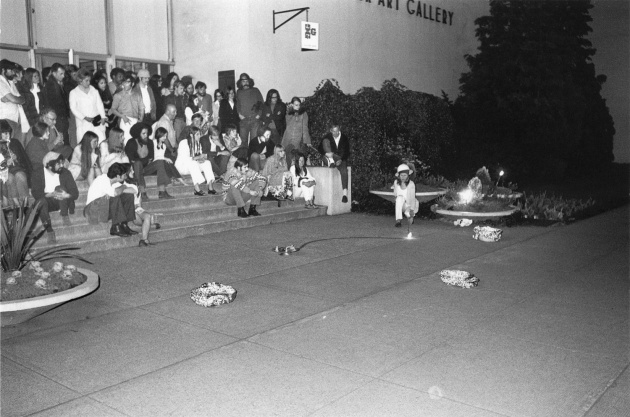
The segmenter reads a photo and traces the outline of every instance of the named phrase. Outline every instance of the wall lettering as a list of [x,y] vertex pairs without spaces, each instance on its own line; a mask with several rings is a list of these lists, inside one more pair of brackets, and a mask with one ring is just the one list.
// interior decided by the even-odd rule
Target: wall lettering
[[[414,16],[444,25],[452,26],[453,22],[454,12],[441,8],[420,0],[378,0],[377,6],[398,11],[400,8],[400,2],[406,3],[406,10],[408,14]],[[372,4],[372,0],[358,0],[363,2]]]

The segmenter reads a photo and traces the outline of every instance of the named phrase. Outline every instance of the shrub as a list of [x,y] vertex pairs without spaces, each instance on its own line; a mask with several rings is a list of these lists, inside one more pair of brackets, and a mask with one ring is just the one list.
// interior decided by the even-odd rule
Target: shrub
[[595,201],[590,198],[585,201],[577,199],[565,199],[561,197],[549,196],[544,192],[540,194],[535,194],[525,195],[523,201],[519,203],[519,207],[523,216],[527,218],[549,220],[566,222],[571,221],[589,210],[595,205]]
[[[328,131],[333,121],[337,122],[351,143],[352,189],[353,199],[359,203],[352,208],[361,211],[379,211],[386,202],[368,193],[370,189],[379,188],[393,182],[395,170],[403,159],[409,159],[425,177],[424,169],[430,167],[435,171],[442,167],[443,158],[451,149],[454,124],[447,105],[443,99],[432,95],[409,90],[394,79],[384,82],[380,91],[366,86],[353,95],[343,93],[336,80],[323,80],[317,88],[313,96],[307,98],[304,103],[309,114],[310,130],[314,146],[318,147],[323,137]],[[310,163],[317,165],[320,161],[318,154],[309,150]]]

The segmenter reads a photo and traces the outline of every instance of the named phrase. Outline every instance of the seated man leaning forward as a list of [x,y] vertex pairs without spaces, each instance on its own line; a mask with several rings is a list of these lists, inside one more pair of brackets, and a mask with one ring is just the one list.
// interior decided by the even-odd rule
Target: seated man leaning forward
[[[238,158],[234,164],[234,168],[229,171],[225,186],[227,191],[223,199],[227,205],[236,205],[238,209],[237,214],[239,217],[260,216],[255,207],[260,204],[261,198],[263,191],[267,184],[267,179],[263,176],[253,170],[249,170],[247,161],[243,158]],[[246,201],[250,203],[249,211],[245,210]]]
[[115,184],[124,182],[127,176],[127,169],[124,164],[114,163],[110,167],[107,173],[97,177],[89,188],[84,213],[90,224],[104,223],[111,219],[112,223],[110,231],[111,235],[123,237],[127,237],[138,232],[131,230],[127,224],[128,221],[134,221],[135,215],[134,195],[137,191],[133,188],[125,185],[115,186]]
[[271,129],[268,127],[261,127],[258,128],[258,136],[250,141],[248,149],[249,169],[261,173],[265,166],[267,159],[274,154],[273,142],[270,141],[271,133]]
[[56,243],[56,238],[51,225],[51,221],[49,213],[55,211],[60,211],[61,216],[64,226],[72,225],[69,219],[69,214],[74,214],[75,206],[75,202],[79,196],[78,188],[71,174],[67,169],[63,167],[64,159],[61,155],[55,152],[48,152],[43,159],[43,185],[40,181],[41,176],[33,176],[32,189],[32,195],[40,202],[41,206],[39,214],[41,221],[47,232],[48,243]]
[[323,155],[325,160],[331,168],[336,168],[340,171],[343,192],[342,203],[347,203],[348,201],[347,195],[348,183],[347,161],[350,156],[350,147],[349,140],[341,131],[338,123],[333,123],[329,132],[324,137],[319,148],[319,152]]

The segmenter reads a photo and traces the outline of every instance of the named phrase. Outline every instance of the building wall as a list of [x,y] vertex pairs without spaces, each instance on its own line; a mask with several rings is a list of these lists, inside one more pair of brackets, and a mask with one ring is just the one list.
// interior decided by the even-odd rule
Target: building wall
[[595,0],[590,14],[593,19],[591,26],[593,30],[590,39],[597,51],[593,59],[597,73],[607,75],[607,80],[602,89],[602,95],[606,100],[615,124],[616,131],[614,145],[615,162],[630,163],[630,18],[630,6],[627,0]]
[[[191,75],[206,82],[211,90],[217,87],[218,81],[217,72],[225,70],[235,70],[236,76],[245,71],[255,80],[264,96],[269,88],[277,88],[286,101],[292,96],[309,96],[323,79],[335,78],[345,92],[352,93],[364,86],[380,88],[384,80],[395,78],[411,89],[439,95],[443,89],[453,98],[457,94],[459,76],[467,69],[463,56],[476,50],[477,42],[474,36],[474,19],[488,11],[487,1],[434,0],[430,2],[398,0],[381,1],[375,0],[307,0],[300,2],[285,0],[245,1],[173,0],[175,70],[181,75]],[[300,21],[306,21],[306,14],[302,13],[273,33],[273,12],[309,6],[309,21],[320,23],[319,51],[301,51],[300,36]],[[452,12],[452,19],[443,24],[408,13],[407,5],[415,13],[420,3],[430,10],[435,21],[436,8]],[[292,14],[276,15],[277,25]]]

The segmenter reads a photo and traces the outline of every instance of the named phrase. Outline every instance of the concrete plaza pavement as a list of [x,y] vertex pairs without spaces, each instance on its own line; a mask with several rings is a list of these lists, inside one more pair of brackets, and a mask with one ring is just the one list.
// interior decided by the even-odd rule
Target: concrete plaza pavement
[[[568,226],[505,228],[501,242],[489,243],[472,240],[472,230],[437,221],[418,221],[412,228],[414,239],[405,240],[406,228],[396,229],[392,217],[353,214],[321,217],[170,241],[148,248],[121,249],[87,255],[101,278],[101,287],[93,294],[60,307],[19,326],[2,328],[1,416],[466,416],[630,416],[628,356],[629,230],[627,206]],[[214,309],[196,306],[188,297],[191,289],[210,280],[232,285],[239,291],[235,302]],[[439,280],[440,269],[464,269],[480,277],[480,286],[467,290],[447,286]],[[309,243],[292,256],[279,256],[271,251],[272,246]]]

